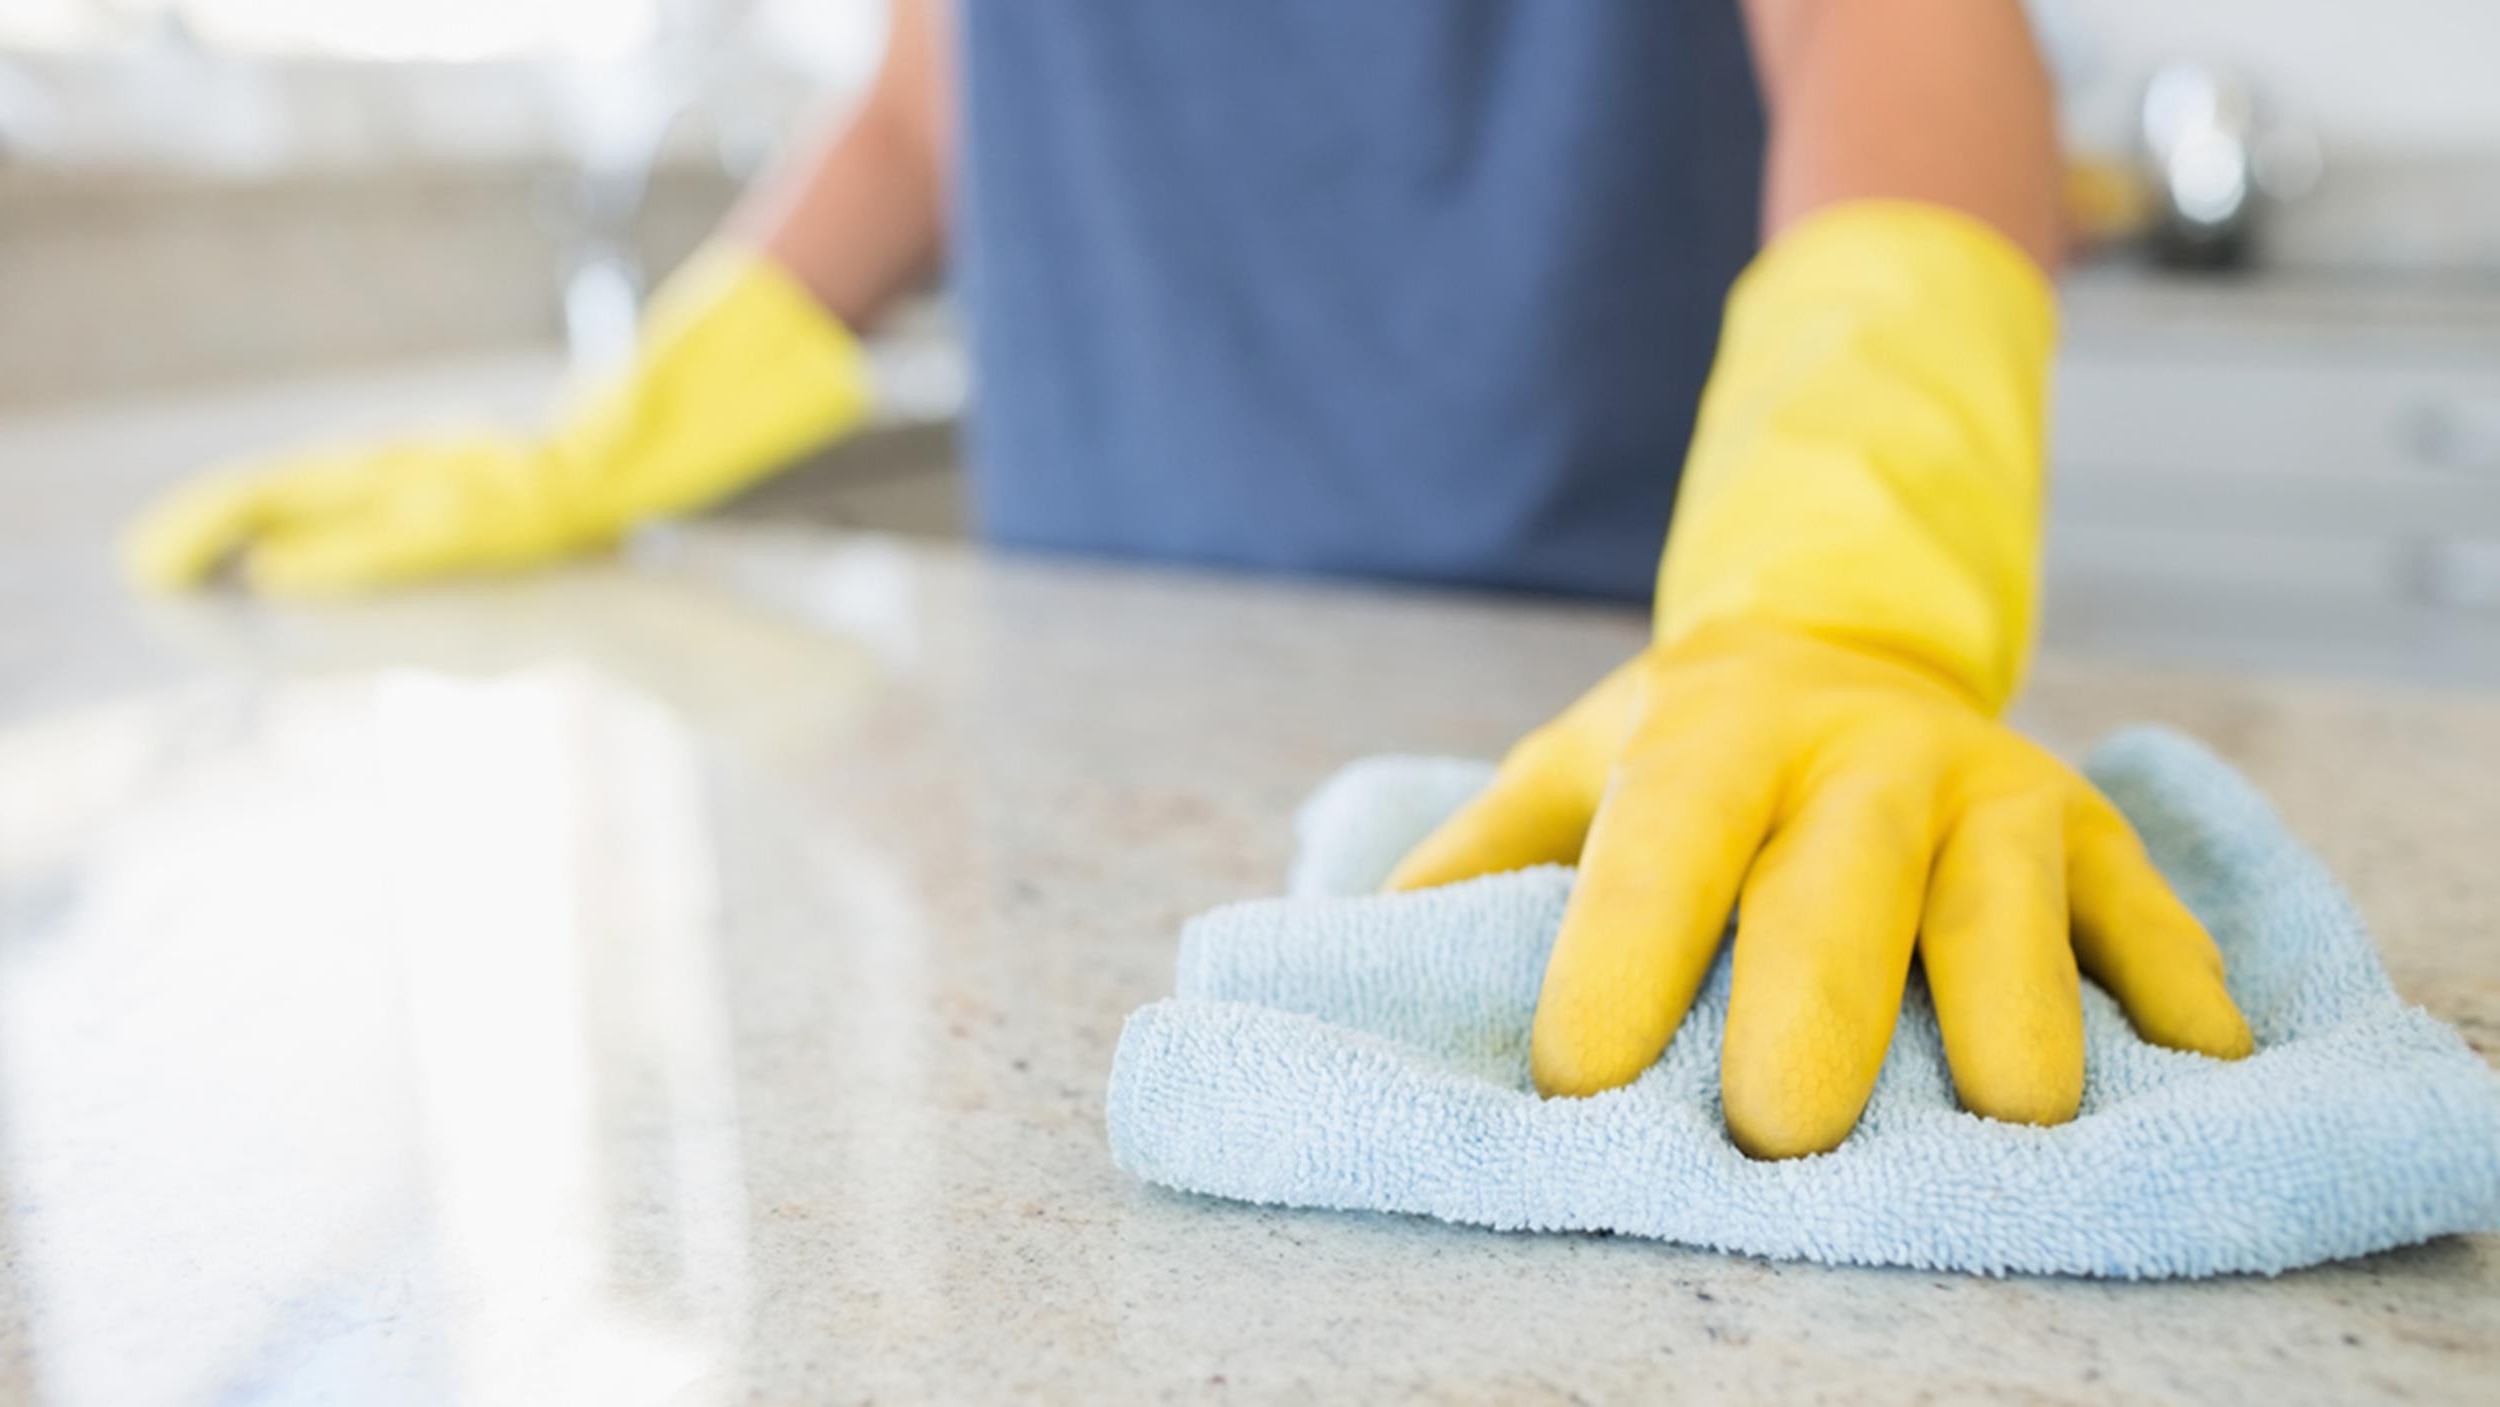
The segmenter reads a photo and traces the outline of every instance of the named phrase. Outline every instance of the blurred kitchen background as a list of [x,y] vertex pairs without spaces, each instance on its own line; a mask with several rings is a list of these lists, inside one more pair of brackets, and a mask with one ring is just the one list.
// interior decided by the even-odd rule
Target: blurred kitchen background
[[[196,456],[406,422],[414,406],[445,417],[532,415],[571,369],[596,368],[629,337],[638,292],[686,251],[783,140],[859,92],[884,39],[880,0],[0,0],[0,495],[30,465],[169,483]],[[2094,245],[2072,276],[2059,394],[2049,644],[2074,654],[2441,683],[2500,683],[2500,83],[2500,5],[2474,0],[2038,0],[2034,8],[2065,87],[2074,220]],[[950,428],[968,390],[942,288],[879,337],[885,426],[734,510],[930,535],[958,530]],[[1,495],[0,553],[66,553],[41,504]]]

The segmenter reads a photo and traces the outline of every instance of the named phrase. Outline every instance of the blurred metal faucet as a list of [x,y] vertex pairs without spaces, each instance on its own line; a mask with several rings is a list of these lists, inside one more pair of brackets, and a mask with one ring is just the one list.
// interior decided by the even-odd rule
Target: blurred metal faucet
[[687,95],[659,81],[640,59],[603,70],[563,73],[558,84],[574,119],[575,167],[555,182],[547,222],[561,244],[558,252],[562,318],[569,359],[577,372],[593,372],[620,364],[631,352],[647,275],[633,237],[670,129],[690,104]]
[[2315,140],[2299,129],[2266,120],[2251,85],[2234,74],[2194,63],[2174,63],[2155,72],[2145,86],[2140,112],[2140,133],[2160,216],[2151,234],[2155,257],[2172,266],[2210,269],[2242,267],[2251,259],[2264,206],[2304,195],[2318,180],[2320,160]]
[[569,359],[576,373],[618,366],[633,350],[641,303],[650,276],[635,245],[634,233],[674,126],[719,85],[735,40],[753,7],[741,0],[666,0],[653,38],[638,51],[611,62],[554,64],[548,74],[577,163],[558,184],[547,221],[563,244],[559,253],[562,315]]
[[621,364],[631,353],[648,274],[634,242],[634,226],[644,205],[674,111],[655,120],[639,148],[609,148],[581,164],[565,183],[565,248],[560,251],[561,307],[568,357],[577,372],[594,372]]

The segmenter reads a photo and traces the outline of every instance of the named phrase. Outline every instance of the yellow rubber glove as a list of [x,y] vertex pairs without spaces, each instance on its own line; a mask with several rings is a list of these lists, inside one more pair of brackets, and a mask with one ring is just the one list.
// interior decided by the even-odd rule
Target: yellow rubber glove
[[1730,1135],[1754,1157],[1794,1156],[1834,1148],[1856,1123],[1882,1064],[1914,952],[1924,961],[1958,1095],[1975,1113],[2040,1124],[2072,1117],[2084,1082],[2078,967],[2111,991],[2146,1040],[2226,1058],[2247,1053],[2251,1037],[2223,985],[2219,954],[2109,802],[2063,764],[1994,720],[2018,681],[2034,614],[2046,367],[2054,332],[2049,288],[2025,255],[1968,216],[1912,204],[1870,201],[1821,211],[1769,247],[1734,289],[1662,570],[1657,643],[1511,752],[1488,790],[1405,858],[1388,883],[1406,889],[1545,862],[1581,866],[1546,974],[1532,1039],[1532,1075],[1546,1094],[1588,1095],[1637,1078],[1673,1037],[1736,911],[1733,987],[1720,1065]]
[[254,588],[276,595],[339,594],[434,576],[511,569],[609,545],[640,521],[690,512],[719,500],[860,423],[867,411],[869,380],[855,340],[787,272],[759,255],[723,246],[700,253],[654,297],[635,359],[621,375],[583,394],[543,437],[476,434],[304,452],[210,475],[176,489],[147,511],[124,538],[124,568],[135,583],[158,591],[189,588],[235,557]]

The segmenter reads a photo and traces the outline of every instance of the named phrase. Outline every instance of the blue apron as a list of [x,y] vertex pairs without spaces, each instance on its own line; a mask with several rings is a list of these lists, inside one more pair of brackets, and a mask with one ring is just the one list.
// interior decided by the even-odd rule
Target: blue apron
[[968,430],[975,513],[987,538],[1011,546],[1617,597],[1648,596],[1727,288],[1756,242],[1762,119],[1734,0],[961,0],[962,147],[952,268],[971,331],[975,403]]

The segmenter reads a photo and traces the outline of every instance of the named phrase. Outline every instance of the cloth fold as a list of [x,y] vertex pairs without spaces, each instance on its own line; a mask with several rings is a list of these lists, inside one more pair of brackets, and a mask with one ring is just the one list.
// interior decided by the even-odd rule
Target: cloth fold
[[2279,1271],[2462,1232],[2500,1229],[2500,1081],[2451,1029],[2397,998],[2351,905],[2247,782],[2196,743],[2159,729],[2131,729],[2101,744],[2086,770],[2137,826],[2155,860],[2217,939],[2259,1050],[2230,1064],[2142,1043],[2108,995],[2086,983],[2087,1085],[2079,1118],[2047,1130],[1988,1121],[1957,1107],[1928,999],[1915,974],[1883,1071],[1860,1126],[1834,1153],[1781,1163],[1748,1160],[1725,1136],[1716,1094],[1728,975],[1724,952],[1666,1054],[1634,1084],[1585,1100],[1541,1100],[1529,1085],[1526,1043],[1546,953],[1559,923],[1572,872],[1547,866],[1412,894],[1370,894],[1401,853],[1490,779],[1490,766],[1442,759],[1378,758],[1346,767],[1305,803],[1289,897],[1228,906],[1192,921],[1183,932],[1175,995],[1132,1014],[1115,1055],[1106,1115],[1114,1158],[1137,1177],[1187,1191],[1267,1204],[1420,1214],[1501,1229],[1608,1231],[1768,1257],[1942,1269],[2148,1278]]

